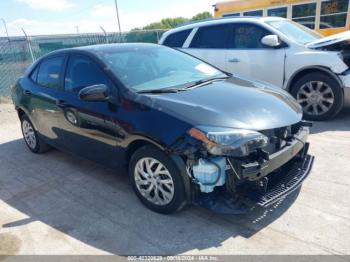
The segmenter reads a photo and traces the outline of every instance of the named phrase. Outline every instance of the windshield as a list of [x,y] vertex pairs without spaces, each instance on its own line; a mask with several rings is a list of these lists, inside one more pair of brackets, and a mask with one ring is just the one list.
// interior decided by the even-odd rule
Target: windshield
[[173,88],[180,88],[189,84],[212,78],[216,78],[227,77],[227,75],[207,64],[195,58],[170,48],[159,46],[143,45],[145,46],[123,47],[116,51],[116,50],[101,53],[100,56],[124,85],[136,91],[144,92],[150,90],[157,90]]
[[308,28],[297,23],[291,21],[283,20],[280,20],[276,21],[270,21],[266,23],[268,24],[282,33],[289,38],[301,44],[306,44],[316,40],[322,38],[322,36]]

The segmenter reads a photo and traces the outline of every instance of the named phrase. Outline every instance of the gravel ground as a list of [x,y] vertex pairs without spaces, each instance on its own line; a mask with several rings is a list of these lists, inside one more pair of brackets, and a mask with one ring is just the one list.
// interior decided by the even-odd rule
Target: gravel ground
[[112,254],[120,255],[133,254],[203,254],[207,255],[246,254],[337,254],[339,260],[349,260],[345,255],[350,255],[350,207],[348,194],[350,190],[350,110],[346,110],[334,121],[315,124],[310,138],[311,152],[316,158],[313,171],[300,190],[280,203],[266,210],[258,210],[242,216],[221,216],[196,207],[190,207],[175,215],[166,216],[153,213],[141,205],[134,194],[125,175],[71,155],[54,150],[42,155],[34,155],[27,150],[22,139],[18,120],[12,105],[0,103],[0,255],[31,254]]

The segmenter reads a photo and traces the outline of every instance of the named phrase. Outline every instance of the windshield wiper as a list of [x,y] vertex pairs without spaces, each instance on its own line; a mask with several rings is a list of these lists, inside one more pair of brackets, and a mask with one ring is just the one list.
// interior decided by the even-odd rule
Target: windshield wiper
[[172,93],[176,93],[180,91],[179,89],[173,88],[165,88],[163,89],[146,90],[141,90],[136,92],[139,94],[155,94]]
[[215,77],[207,79],[203,79],[190,84],[187,86],[179,90],[184,90],[193,88],[200,85],[213,82],[214,81],[220,80],[224,80],[229,78],[233,75],[226,75],[228,76],[219,77]]
[[185,85],[184,87],[174,88],[168,88],[149,90],[141,90],[136,92],[139,94],[157,94],[172,93],[176,93],[190,89],[203,84],[212,82],[218,80],[224,80],[229,78],[233,75],[228,74],[227,76],[219,77],[215,77],[207,79],[203,79],[195,82],[190,83],[189,85]]

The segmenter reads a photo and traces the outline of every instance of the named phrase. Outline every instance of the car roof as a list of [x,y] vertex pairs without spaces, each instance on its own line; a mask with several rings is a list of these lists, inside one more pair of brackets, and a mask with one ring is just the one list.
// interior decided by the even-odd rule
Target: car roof
[[212,25],[217,25],[229,23],[251,22],[258,22],[262,23],[270,21],[282,20],[286,20],[285,18],[277,17],[258,17],[244,16],[242,17],[224,17],[211,19],[196,21],[181,25],[165,33],[166,34],[195,28],[200,27]]
[[41,57],[40,60],[41,60],[46,57],[53,56],[61,54],[74,53],[81,53],[94,54],[94,55],[100,52],[116,52],[132,48],[153,48],[157,47],[159,48],[163,48],[165,47],[157,44],[145,43],[114,43],[112,44],[103,44],[84,46],[62,49],[51,52]]

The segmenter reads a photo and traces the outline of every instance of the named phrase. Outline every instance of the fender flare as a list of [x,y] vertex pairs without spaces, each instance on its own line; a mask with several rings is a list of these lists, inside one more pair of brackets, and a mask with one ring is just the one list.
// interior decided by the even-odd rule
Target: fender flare
[[288,92],[290,92],[292,87],[291,86],[295,79],[297,75],[303,72],[304,71],[311,70],[315,70],[322,71],[326,73],[339,83],[339,84],[343,90],[343,84],[341,80],[338,76],[338,75],[331,71],[329,68],[321,66],[307,66],[309,67],[304,67],[293,73],[291,77],[289,79],[287,84],[285,88]]
[[29,112],[26,108],[18,106],[15,106],[15,111],[16,109],[19,119],[20,117],[19,110],[20,112],[20,110],[24,112],[24,114],[28,117],[36,131],[38,131],[38,129],[35,122],[31,117]]
[[167,147],[166,147],[159,142],[151,138],[140,135],[132,135],[132,138],[123,144],[122,146],[125,150],[125,164],[127,164],[128,160],[127,158],[129,157],[127,152],[130,147],[134,143],[149,144],[153,145],[158,148],[164,152],[171,158],[181,175],[183,179],[187,202],[190,203],[192,202],[192,193],[191,182],[190,178],[187,173],[186,168],[186,164],[184,160],[180,155],[174,154],[167,152]]
[[192,202],[192,192],[191,181],[189,176],[187,173],[186,168],[186,164],[184,160],[178,155],[170,155],[170,157],[174,162],[178,169],[183,179],[184,183],[186,198],[188,204],[191,204]]

